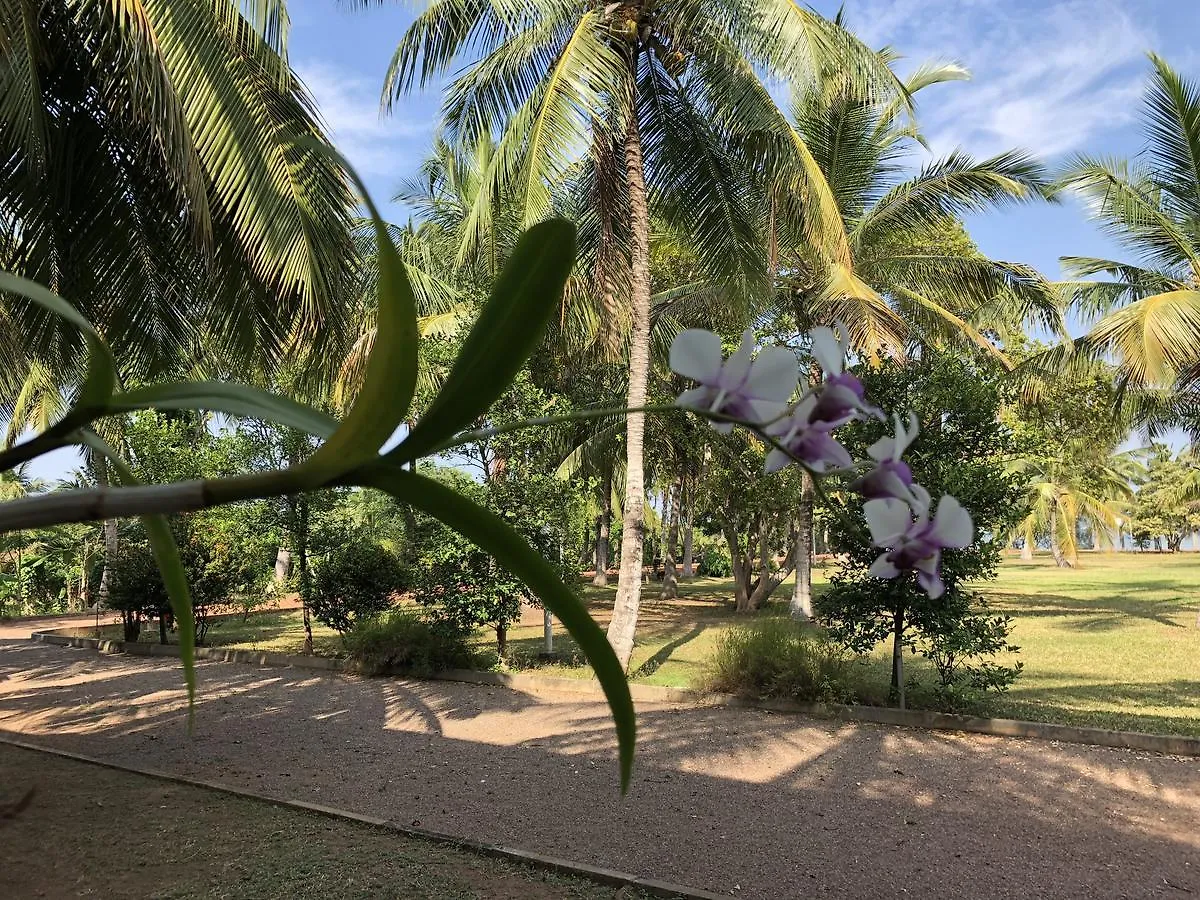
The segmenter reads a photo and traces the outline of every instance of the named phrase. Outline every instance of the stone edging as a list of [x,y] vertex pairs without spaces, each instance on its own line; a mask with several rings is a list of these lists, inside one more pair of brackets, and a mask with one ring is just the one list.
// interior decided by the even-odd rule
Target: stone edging
[[305,801],[276,798],[232,786],[104,760],[82,754],[47,747],[0,735],[1,744],[179,784],[205,789],[286,808],[354,822],[358,824],[400,833],[407,837],[466,850],[479,855],[502,859],[561,874],[571,875],[606,885],[635,888],[653,896],[678,900],[721,900],[722,895],[648,878],[643,878],[616,870],[579,863],[502,845],[483,843],[441,832],[405,825],[394,820],[353,812]]
[[[842,721],[863,722],[927,729],[1057,741],[1182,756],[1200,756],[1200,738],[950,714],[929,711],[770,700],[754,700],[727,694],[705,693],[671,687],[631,684],[630,691],[634,701],[739,707],[808,715]],[[505,687],[535,695],[573,695],[600,698],[604,694],[595,679],[577,679],[466,670],[451,670],[434,675],[434,679]],[[196,648],[196,658],[274,667],[289,667],[341,672],[346,668],[338,659],[219,648]],[[93,649],[103,653],[127,653],[131,655],[178,657],[178,649],[173,645],[133,643],[66,636],[49,631],[33,632],[29,639],[56,645]]]

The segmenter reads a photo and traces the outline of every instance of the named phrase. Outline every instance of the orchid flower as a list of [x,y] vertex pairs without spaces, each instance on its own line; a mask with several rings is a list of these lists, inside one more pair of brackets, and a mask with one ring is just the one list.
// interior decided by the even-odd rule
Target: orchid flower
[[847,450],[831,436],[832,430],[848,421],[849,417],[837,422],[813,421],[812,414],[818,403],[816,395],[807,395],[792,411],[789,415],[774,422],[765,429],[766,433],[777,440],[784,449],[777,447],[771,450],[766,459],[765,470],[768,474],[782,469],[794,460],[798,460],[815,473],[821,474],[834,470],[853,468],[853,460]]
[[[780,347],[765,348],[753,359],[754,340],[752,330],[746,330],[738,350],[726,360],[722,357],[721,339],[716,334],[702,329],[686,329],[677,336],[671,346],[669,363],[672,371],[698,382],[701,386],[683,392],[676,401],[678,405],[703,412],[723,415],[751,424],[761,424],[782,413],[797,387],[797,360],[790,350]],[[712,427],[722,433],[730,433],[734,422],[712,422]]]
[[915,571],[919,586],[934,600],[945,592],[939,569],[942,549],[966,547],[973,541],[974,529],[970,515],[953,496],[946,495],[940,499],[934,519],[929,519],[929,497],[922,487],[914,484],[912,488],[917,504],[915,508],[898,499],[871,499],[863,505],[873,544],[886,549],[871,566],[870,573],[878,578],[891,579],[906,571]]
[[916,416],[910,412],[907,429],[898,414],[894,415],[895,431],[894,436],[881,438],[868,448],[867,452],[876,463],[874,468],[849,484],[849,488],[861,494],[868,499],[897,499],[912,505],[914,501],[912,472],[908,465],[901,460],[901,456],[919,434],[919,425]]
[[844,371],[844,363],[849,350],[848,331],[844,325],[839,325],[840,337],[830,328],[823,326],[810,330],[811,352],[825,374],[825,379],[815,390],[818,401],[813,413],[813,421],[845,421],[850,415],[861,414],[877,418],[884,418],[882,411],[865,401],[865,389],[857,377]]

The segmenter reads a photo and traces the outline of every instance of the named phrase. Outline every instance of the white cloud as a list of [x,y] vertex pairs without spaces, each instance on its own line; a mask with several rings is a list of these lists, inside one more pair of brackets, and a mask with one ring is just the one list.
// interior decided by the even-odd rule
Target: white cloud
[[849,6],[850,22],[871,45],[890,44],[915,63],[927,58],[957,59],[973,72],[972,81],[928,89],[920,98],[920,121],[937,153],[959,146],[981,156],[1017,146],[1048,157],[1083,148],[1095,136],[1126,125],[1137,116],[1138,101],[1148,68],[1144,52],[1154,45],[1154,35],[1113,1],[1071,0],[1022,7],[1011,0],[862,0]]
[[435,124],[434,119],[412,119],[394,113],[385,116],[380,113],[380,83],[354,73],[339,65],[323,60],[306,60],[296,66],[296,70],[316,100],[321,114],[328,127],[335,145],[362,175],[385,175],[397,178],[409,174],[428,142]]

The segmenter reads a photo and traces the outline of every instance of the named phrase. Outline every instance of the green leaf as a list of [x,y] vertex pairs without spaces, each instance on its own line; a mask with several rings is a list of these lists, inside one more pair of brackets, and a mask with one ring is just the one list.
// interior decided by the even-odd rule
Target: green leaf
[[385,457],[400,463],[419,458],[485,413],[508,387],[542,339],[551,316],[561,300],[562,292],[576,260],[576,227],[564,220],[549,220],[524,231],[495,285],[488,301],[463,344],[453,366],[437,397],[404,441]]
[[325,483],[378,455],[379,450],[404,420],[408,412],[416,388],[419,339],[415,297],[402,260],[388,232],[388,228],[371,199],[363,182],[344,159],[332,149],[315,142],[303,141],[302,146],[318,148],[337,159],[357,185],[374,227],[377,242],[378,298],[377,333],[361,387],[349,411],[335,432],[300,468],[313,486]]
[[71,409],[48,433],[59,434],[69,431],[87,419],[82,417],[85,410],[93,410],[103,408],[115,388],[116,380],[115,364],[108,346],[90,322],[69,303],[47,288],[33,281],[5,272],[0,272],[0,290],[22,296],[73,325],[83,333],[89,349],[87,369],[84,381]]
[[541,556],[529,547],[523,538],[499,517],[436,481],[391,465],[374,465],[353,474],[355,484],[379,489],[443,522],[487,552],[531,589],[564,626],[588,659],[607,698],[617,730],[622,791],[627,791],[632,768],[636,730],[635,714],[625,674],[603,632],[588,613],[581,600],[569,589]]
[[327,438],[336,431],[339,422],[324,413],[288,398],[271,394],[248,385],[213,382],[185,382],[150,386],[113,395],[107,406],[109,413],[121,413],[144,409],[167,410],[205,409],[234,416],[257,418],[293,428],[315,436]]
[[[194,710],[195,692],[194,648],[195,626],[192,605],[186,576],[168,520],[165,515],[152,514],[139,517],[147,532],[151,547],[169,597],[179,634],[178,644],[188,698],[190,726]],[[81,434],[83,442],[105,456],[117,473],[119,481],[125,485],[137,485],[142,483],[134,474],[128,465],[110,445],[93,432],[85,429]]]

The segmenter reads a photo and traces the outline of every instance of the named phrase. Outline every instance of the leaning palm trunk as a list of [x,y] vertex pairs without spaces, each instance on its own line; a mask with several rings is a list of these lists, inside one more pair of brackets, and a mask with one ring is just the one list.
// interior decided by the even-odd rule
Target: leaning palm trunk
[[[635,105],[629,116],[625,141],[625,160],[628,179],[631,240],[631,316],[627,407],[632,410],[640,409],[646,402],[650,354],[650,319],[649,218],[640,132]],[[608,629],[608,639],[621,665],[627,670],[632,651],[640,603],[643,562],[644,523],[644,412],[628,412],[626,419],[626,444],[627,466],[619,577],[613,616]]]
[[1057,566],[1061,568],[1073,568],[1074,562],[1068,549],[1064,548],[1062,540],[1059,534],[1059,518],[1061,514],[1059,504],[1055,501],[1050,514],[1050,522],[1051,550]]

